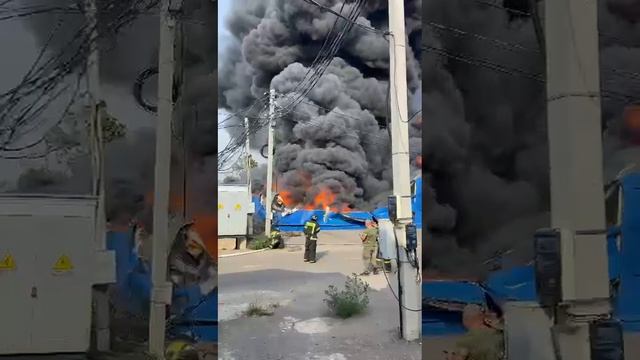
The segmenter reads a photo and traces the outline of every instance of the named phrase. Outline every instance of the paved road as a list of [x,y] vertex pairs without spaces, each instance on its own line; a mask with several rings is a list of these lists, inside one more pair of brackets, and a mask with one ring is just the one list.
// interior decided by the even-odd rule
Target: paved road
[[[302,263],[303,250],[301,238],[288,240],[288,248],[247,255],[220,259],[219,274],[220,360],[256,359],[277,360],[366,360],[384,359],[411,360],[422,359],[421,343],[409,343],[399,338],[398,306],[383,275],[372,276],[367,279],[371,286],[369,307],[367,313],[351,319],[339,320],[330,316],[324,303],[325,291],[329,285],[343,286],[347,275],[362,272],[361,251],[357,232],[322,232],[319,240],[317,264]],[[266,306],[277,303],[273,316],[248,318],[241,315],[251,302]],[[395,281],[389,278],[395,290]]]
[[[422,347],[424,359],[433,360],[446,360],[443,351],[446,350],[450,350],[454,345],[457,339],[454,335],[447,337],[438,337],[424,338],[423,341]],[[629,334],[625,336],[625,360],[631,360],[640,359],[640,334]],[[511,360],[519,360],[517,359],[508,359]]]

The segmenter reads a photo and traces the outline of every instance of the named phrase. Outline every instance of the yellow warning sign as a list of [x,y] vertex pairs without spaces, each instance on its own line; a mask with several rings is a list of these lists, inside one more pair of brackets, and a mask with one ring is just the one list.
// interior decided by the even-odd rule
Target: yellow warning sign
[[235,206],[235,210],[238,211],[242,210],[241,209],[241,205],[240,204],[236,204]]
[[62,255],[57,261],[54,265],[52,269],[55,271],[60,272],[70,271],[74,268],[73,267],[72,263],[69,257],[65,255]]
[[0,270],[15,270],[16,266],[15,261],[12,255],[9,254],[4,257],[0,263]]
[[218,204],[218,209],[223,209],[224,207],[225,206],[221,203]]

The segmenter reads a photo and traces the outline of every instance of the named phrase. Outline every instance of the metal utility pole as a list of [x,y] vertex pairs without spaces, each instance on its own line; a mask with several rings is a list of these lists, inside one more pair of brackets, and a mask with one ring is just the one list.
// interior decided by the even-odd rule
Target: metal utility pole
[[554,329],[562,360],[579,360],[592,359],[590,347],[590,323],[610,314],[608,263],[606,247],[601,124],[598,26],[597,3],[580,0],[555,0],[545,2],[545,35],[547,63],[547,100],[551,195],[551,223],[553,228],[562,231],[561,241],[562,305],[558,307],[558,315]]
[[[97,249],[102,250],[106,249],[106,225],[104,171],[104,148],[102,118],[104,109],[101,100],[98,33],[98,12],[96,0],[86,0],[85,4],[89,33],[89,52],[86,65],[90,112],[90,139],[93,167],[93,184],[92,189],[93,195],[97,197],[96,221],[95,226],[96,234],[95,245]],[[96,321],[94,325],[96,336],[96,351],[108,351],[110,347],[110,311],[108,294],[106,286],[95,286],[92,291],[95,304]]]
[[[396,235],[401,245],[406,248],[407,240],[406,225],[410,223],[413,217],[411,203],[410,166],[407,91],[405,15],[403,1],[389,1],[390,63],[390,101],[391,123],[392,162],[393,172],[393,191],[397,204],[397,216],[398,220],[395,226]],[[421,312],[417,311],[421,306],[421,284],[416,277],[416,269],[412,267],[405,251],[400,250],[397,255],[400,262],[399,268],[401,312],[402,335],[404,339],[410,341],[419,339],[421,335]]]
[[182,5],[180,1],[162,0],[160,11],[160,36],[158,74],[158,113],[156,135],[154,188],[153,219],[152,270],[152,278],[153,288],[151,296],[149,332],[149,349],[150,353],[160,359],[164,359],[165,337],[166,306],[171,303],[172,291],[172,286],[167,280],[167,258],[169,242],[169,210],[172,121],[174,109],[173,89],[174,85],[175,57],[176,13],[180,11]]
[[[251,154],[249,125],[249,121],[247,117],[244,118],[245,127],[247,132],[246,143],[246,151],[247,155],[246,160],[246,171],[247,181],[249,200],[250,204],[252,201],[252,193],[251,170]],[[253,214],[248,214],[248,235],[253,235]]]
[[271,209],[271,204],[273,196],[272,192],[274,151],[274,139],[275,121],[274,117],[275,111],[275,90],[271,88],[269,95],[269,118],[268,141],[267,175],[267,177],[265,207],[266,212],[265,229],[265,235],[270,237],[273,215]]

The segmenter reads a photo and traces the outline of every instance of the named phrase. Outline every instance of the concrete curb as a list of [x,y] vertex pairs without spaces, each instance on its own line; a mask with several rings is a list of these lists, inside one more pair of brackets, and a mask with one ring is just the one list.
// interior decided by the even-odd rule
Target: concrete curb
[[232,257],[244,255],[252,254],[265,251],[269,249],[268,248],[264,248],[264,249],[257,250],[231,254],[219,255],[218,258]]
[[[323,245],[331,245],[350,246],[362,246],[362,244],[350,243],[323,243],[321,242],[317,244],[318,246]],[[293,243],[287,242],[285,246],[303,246],[306,244],[302,243]]]

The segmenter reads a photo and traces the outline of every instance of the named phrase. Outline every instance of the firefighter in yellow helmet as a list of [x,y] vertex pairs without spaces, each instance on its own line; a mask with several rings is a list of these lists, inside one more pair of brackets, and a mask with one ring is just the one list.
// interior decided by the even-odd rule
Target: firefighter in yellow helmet
[[304,262],[316,263],[316,254],[318,235],[320,231],[320,227],[318,223],[318,219],[316,215],[313,215],[310,220],[305,223],[304,227],[305,241],[305,245]]

